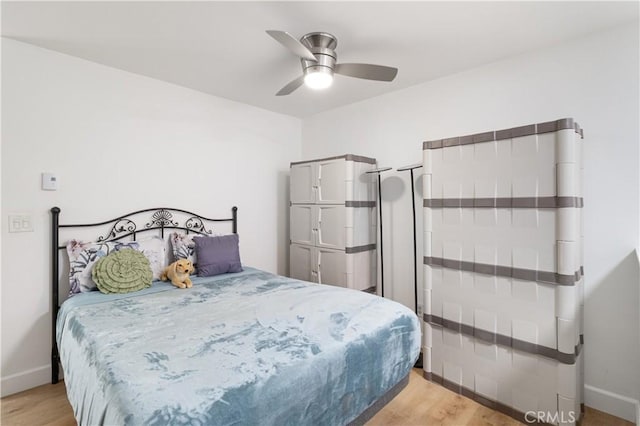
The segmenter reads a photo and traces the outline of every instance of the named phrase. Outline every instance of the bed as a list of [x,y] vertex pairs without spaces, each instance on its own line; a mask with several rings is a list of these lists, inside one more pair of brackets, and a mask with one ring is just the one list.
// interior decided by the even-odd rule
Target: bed
[[[52,350],[52,383],[58,380],[58,362],[62,365],[68,397],[79,425],[210,425],[249,424],[272,425],[327,425],[362,424],[397,394],[408,383],[408,374],[419,354],[421,338],[419,321],[413,312],[400,304],[364,292],[311,283],[276,275],[246,266],[243,271],[207,277],[194,276],[192,289],[178,289],[169,283],[157,281],[149,288],[129,294],[79,293],[59,306],[60,278],[60,231],[69,228],[104,226],[111,229],[100,237],[105,240],[136,239],[140,233],[154,231],[163,237],[167,229],[176,229],[187,233],[211,234],[207,222],[230,222],[232,234],[237,232],[237,209],[233,207],[231,219],[210,219],[182,210],[164,208],[143,210],[98,224],[65,225],[59,223],[60,210],[54,207],[52,214],[54,336]],[[150,214],[153,218],[139,223],[131,217]],[[175,217],[176,212],[187,215],[184,224]],[[154,223],[154,217],[165,218]]]

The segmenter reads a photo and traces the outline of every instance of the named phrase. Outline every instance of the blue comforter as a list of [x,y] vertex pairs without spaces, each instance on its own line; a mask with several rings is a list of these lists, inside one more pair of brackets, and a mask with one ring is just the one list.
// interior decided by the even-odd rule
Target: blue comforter
[[194,288],[179,290],[167,283],[155,283],[151,288],[127,295],[106,295],[95,292],[77,295],[62,304],[57,323],[57,337],[69,400],[80,425],[258,425],[337,425],[349,423],[408,374],[418,355],[421,341],[419,321],[412,311],[395,302],[362,292],[300,281],[246,267],[244,272],[207,278],[193,277]]

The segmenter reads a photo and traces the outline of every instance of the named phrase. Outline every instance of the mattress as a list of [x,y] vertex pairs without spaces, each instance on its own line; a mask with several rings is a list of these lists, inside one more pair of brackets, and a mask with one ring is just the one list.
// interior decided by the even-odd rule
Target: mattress
[[348,424],[377,405],[406,378],[419,353],[421,338],[419,321],[412,311],[395,302],[359,291],[309,283],[246,267],[244,272],[205,278],[193,277],[194,288],[178,289],[167,283],[157,282],[150,288],[126,295],[107,295],[95,292],[73,296],[62,305],[57,320],[57,337],[69,400],[80,425],[114,424],[131,425],[177,425],[258,424],[263,425]]

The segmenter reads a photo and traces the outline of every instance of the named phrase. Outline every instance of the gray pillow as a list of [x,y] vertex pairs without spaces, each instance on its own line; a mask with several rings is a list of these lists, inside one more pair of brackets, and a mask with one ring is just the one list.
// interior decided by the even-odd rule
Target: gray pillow
[[241,264],[239,252],[239,237],[236,233],[228,235],[212,237],[204,237],[194,238],[196,256],[198,260],[198,276],[212,276],[227,273],[243,271]]

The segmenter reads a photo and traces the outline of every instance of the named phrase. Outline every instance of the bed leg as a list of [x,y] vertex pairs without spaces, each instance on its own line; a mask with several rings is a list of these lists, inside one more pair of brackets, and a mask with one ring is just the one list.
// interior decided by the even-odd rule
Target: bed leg
[[56,339],[56,326],[57,316],[59,309],[59,232],[59,220],[60,208],[54,206],[51,210],[52,216],[51,258],[52,262],[51,267],[51,298],[52,302],[51,331],[51,340],[52,344],[51,355],[51,362],[52,384],[57,384],[59,375],[59,354]]
[[57,348],[57,344],[52,347],[51,362],[51,383],[54,384],[58,383],[59,379],[59,356]]

